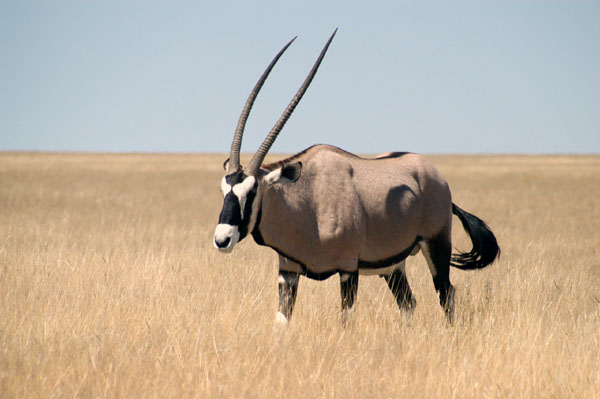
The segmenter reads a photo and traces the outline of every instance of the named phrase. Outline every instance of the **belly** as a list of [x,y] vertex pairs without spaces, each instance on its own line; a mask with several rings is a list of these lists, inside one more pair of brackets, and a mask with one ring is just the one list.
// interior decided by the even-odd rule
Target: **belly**
[[396,264],[391,266],[380,268],[360,268],[358,269],[359,273],[359,275],[371,276],[375,275],[379,276],[380,275],[388,275],[392,273],[395,269],[399,268],[400,264]]

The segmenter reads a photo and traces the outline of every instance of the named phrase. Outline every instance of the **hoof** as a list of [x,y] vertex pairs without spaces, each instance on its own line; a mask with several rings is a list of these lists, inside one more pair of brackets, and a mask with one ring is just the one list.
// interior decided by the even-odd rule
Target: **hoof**
[[287,318],[281,312],[277,312],[275,320],[275,324],[277,327],[285,329],[287,326],[289,322]]

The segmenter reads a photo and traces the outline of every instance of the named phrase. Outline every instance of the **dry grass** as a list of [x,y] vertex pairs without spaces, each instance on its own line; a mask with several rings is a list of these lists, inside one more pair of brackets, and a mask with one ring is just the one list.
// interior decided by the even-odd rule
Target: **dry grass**
[[[456,204],[486,220],[494,230],[504,251],[498,264],[478,272],[451,271],[457,290],[456,324],[448,326],[437,302],[427,266],[420,255],[409,259],[407,272],[419,304],[412,319],[399,312],[382,279],[362,277],[353,322],[345,330],[340,326],[338,277],[320,283],[302,279],[294,318],[284,334],[272,330],[277,300],[276,255],[247,239],[230,255],[221,255],[210,244],[221,202],[218,188],[223,156],[195,155],[67,155],[5,153],[0,155],[0,393],[1,398],[106,397],[220,397],[395,398],[402,397],[491,398],[592,398],[600,395],[600,157],[443,156],[429,157],[449,180]],[[456,226],[456,246],[466,246],[464,232]]]

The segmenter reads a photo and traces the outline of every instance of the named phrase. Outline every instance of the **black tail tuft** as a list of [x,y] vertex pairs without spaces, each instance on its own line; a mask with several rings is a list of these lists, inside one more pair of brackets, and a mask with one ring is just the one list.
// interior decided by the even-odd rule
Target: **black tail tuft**
[[473,247],[470,252],[453,254],[451,260],[451,266],[464,270],[481,269],[491,264],[500,254],[500,250],[496,238],[493,233],[484,221],[460,208],[452,202],[452,210],[453,214],[457,215],[461,222],[463,227],[470,237]]

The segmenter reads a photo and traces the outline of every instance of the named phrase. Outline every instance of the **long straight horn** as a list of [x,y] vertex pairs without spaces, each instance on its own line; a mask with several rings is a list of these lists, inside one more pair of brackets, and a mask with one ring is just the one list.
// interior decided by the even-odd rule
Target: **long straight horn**
[[231,172],[237,171],[240,167],[240,151],[243,133],[248,116],[255,100],[266,79],[281,56],[296,38],[296,36],[285,45],[274,58],[268,66],[254,87],[247,100],[240,116],[231,146],[229,163],[228,167],[228,171]]
[[248,175],[256,175],[268,152],[275,140],[301,99],[314,77],[327,50],[337,31],[337,27],[324,47],[306,79],[293,98],[279,119],[263,142],[258,150],[253,157],[247,169]]

